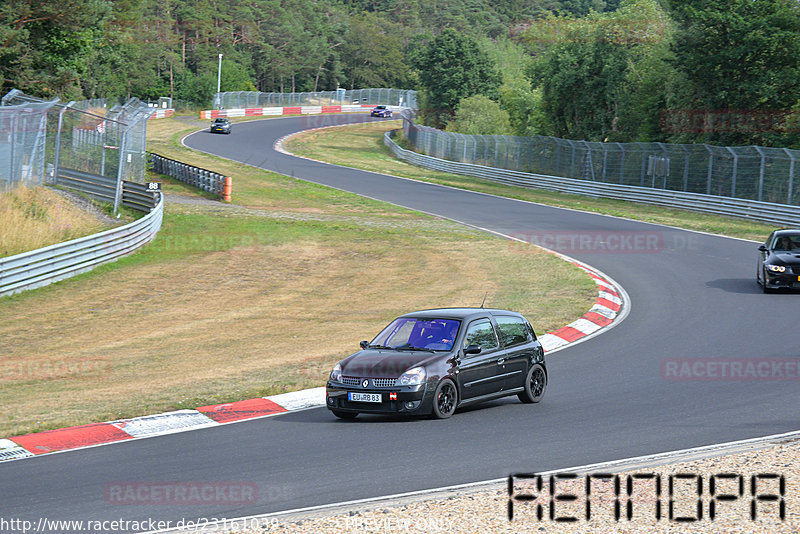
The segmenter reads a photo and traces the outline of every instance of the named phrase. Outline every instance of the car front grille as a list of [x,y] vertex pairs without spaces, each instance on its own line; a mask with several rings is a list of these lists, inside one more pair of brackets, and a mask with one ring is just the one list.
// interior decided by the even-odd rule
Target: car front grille
[[[396,379],[392,378],[370,378],[370,385],[375,387],[382,388],[392,387],[396,384]],[[343,376],[341,380],[342,383],[348,386],[355,386],[362,387],[362,383],[365,378],[351,377]]]
[[376,378],[372,380],[376,387],[383,388],[388,387],[392,387],[396,384],[396,379],[390,378]]

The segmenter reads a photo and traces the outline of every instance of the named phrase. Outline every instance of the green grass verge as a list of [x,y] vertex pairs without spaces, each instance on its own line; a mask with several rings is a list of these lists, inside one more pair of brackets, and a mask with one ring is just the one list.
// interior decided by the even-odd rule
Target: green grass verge
[[476,178],[439,172],[418,167],[397,160],[383,143],[383,132],[400,127],[398,120],[351,126],[344,126],[300,134],[288,139],[286,148],[296,154],[336,164],[435,183],[554,206],[591,212],[722,235],[758,241],[763,241],[774,228],[772,225],[741,219],[617,200],[597,198],[510,186]]

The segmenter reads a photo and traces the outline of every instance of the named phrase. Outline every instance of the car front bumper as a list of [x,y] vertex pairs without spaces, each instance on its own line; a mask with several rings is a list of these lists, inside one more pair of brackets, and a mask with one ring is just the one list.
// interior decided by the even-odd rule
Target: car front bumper
[[[395,414],[417,414],[430,413],[432,409],[432,402],[433,390],[424,384],[420,385],[391,388],[360,388],[329,381],[326,385],[326,406],[331,410],[355,413]],[[381,403],[353,401],[349,400],[348,393],[368,393],[381,395]]]
[[789,273],[775,273],[767,270],[765,274],[767,287],[771,289],[782,288],[800,289],[800,275]]

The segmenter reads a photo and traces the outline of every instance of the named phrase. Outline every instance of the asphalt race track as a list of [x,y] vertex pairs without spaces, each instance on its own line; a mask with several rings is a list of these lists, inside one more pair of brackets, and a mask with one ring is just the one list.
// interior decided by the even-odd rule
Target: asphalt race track
[[[354,422],[339,421],[322,408],[218,427],[50,455],[0,464],[0,516],[36,521],[40,519],[163,519],[229,518],[505,477],[511,473],[542,471],[792,431],[800,429],[798,380],[673,380],[663,375],[674,360],[708,358],[800,359],[800,336],[797,329],[800,294],[762,294],[754,279],[757,244],[632,221],[526,203],[314,162],[278,153],[271,148],[279,137],[300,130],[367,118],[343,115],[279,119],[238,123],[229,137],[199,132],[185,140],[188,146],[271,170],[441,216],[505,234],[524,235],[583,235],[606,240],[644,236],[659,244],[654,249],[613,252],[563,250],[567,254],[602,270],[623,286],[631,298],[631,313],[622,323],[603,334],[552,355],[547,361],[551,379],[543,403],[523,406],[514,397],[462,411],[449,420],[401,420],[362,416]],[[258,486],[258,499],[247,504],[119,506],[107,501],[104,491],[108,484],[182,482],[236,482]]]

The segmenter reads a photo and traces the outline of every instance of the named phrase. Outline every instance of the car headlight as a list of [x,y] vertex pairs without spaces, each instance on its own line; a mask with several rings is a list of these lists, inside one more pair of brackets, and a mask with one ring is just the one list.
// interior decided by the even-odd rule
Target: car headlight
[[779,265],[767,265],[767,269],[773,272],[782,273],[786,270],[785,266]]
[[425,380],[426,376],[426,370],[422,367],[415,367],[404,372],[396,381],[395,386],[405,386],[422,384]]
[[341,382],[342,380],[342,371],[341,364],[337,363],[334,367],[330,375],[330,379],[337,382]]

